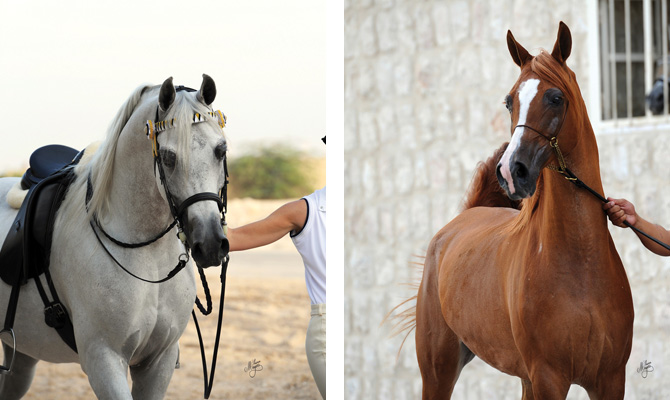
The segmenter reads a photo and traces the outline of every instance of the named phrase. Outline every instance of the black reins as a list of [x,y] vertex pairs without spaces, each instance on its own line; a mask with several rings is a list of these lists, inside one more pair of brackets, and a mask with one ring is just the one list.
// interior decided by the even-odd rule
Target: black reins
[[[590,194],[599,200],[603,203],[607,203],[608,201],[605,197],[600,194],[586,184],[581,180],[571,171],[567,167],[562,171],[556,171],[563,175],[569,181],[575,185],[579,188],[587,190]],[[670,251],[670,245],[669,245],[650,235],[638,228],[629,223],[627,220],[623,220],[623,224],[640,234],[651,240],[657,244]]]
[[[527,125],[516,125],[514,129],[521,127],[529,129],[549,141],[550,145],[554,151],[558,160],[559,166],[549,165],[546,167],[559,173],[564,176],[565,179],[574,184],[578,188],[587,190],[590,194],[605,204],[609,201],[605,197],[590,187],[581,180],[567,167],[562,153],[559,147],[557,136],[561,132],[567,113],[569,103],[566,98],[566,104],[561,124],[555,135],[551,137],[532,127]],[[639,229],[633,226],[626,220],[624,220],[623,224],[668,250],[670,250],[670,245],[667,244]]]
[[[227,255],[222,264],[220,279],[222,288],[219,301],[219,314],[217,322],[217,327],[211,365],[211,370],[208,379],[206,358],[202,335],[196,315],[195,310],[192,310],[192,316],[196,329],[200,346],[204,383],[204,398],[209,399],[213,387],[214,379],[222,326],[222,317],[224,306],[226,279],[226,275],[229,258]],[[207,307],[206,311],[196,296],[196,304],[203,315],[209,315],[212,310],[211,296],[207,296]],[[198,268],[199,273],[206,293],[208,293],[208,289],[203,270]]]

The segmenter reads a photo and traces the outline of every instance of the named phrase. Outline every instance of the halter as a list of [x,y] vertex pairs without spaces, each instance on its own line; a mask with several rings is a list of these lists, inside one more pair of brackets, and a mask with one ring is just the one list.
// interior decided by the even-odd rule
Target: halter
[[[566,105],[559,129],[554,136],[550,137],[538,130],[528,125],[516,125],[513,130],[519,127],[526,128],[536,133],[549,141],[550,145],[553,149],[557,157],[559,165],[557,166],[549,164],[546,168],[557,172],[564,176],[564,178],[579,188],[587,190],[592,195],[602,202],[607,203],[608,201],[605,197],[590,187],[581,180],[567,167],[561,151],[558,145],[558,141],[557,137],[563,127],[564,122],[566,118],[569,103],[566,98]],[[628,221],[624,220],[624,224],[628,227],[658,244],[668,250],[670,250],[670,245],[663,242],[641,230],[631,225]]]
[[564,158],[558,144],[558,135],[562,129],[566,118],[569,105],[569,101],[565,99],[566,104],[561,122],[558,129],[554,135],[555,136],[550,137],[538,130],[528,125],[523,124],[514,126],[513,131],[520,127],[529,129],[547,140],[556,154],[559,165],[558,167],[554,165],[548,165],[547,168],[559,172],[568,180],[573,181],[575,178],[571,172],[567,169]]

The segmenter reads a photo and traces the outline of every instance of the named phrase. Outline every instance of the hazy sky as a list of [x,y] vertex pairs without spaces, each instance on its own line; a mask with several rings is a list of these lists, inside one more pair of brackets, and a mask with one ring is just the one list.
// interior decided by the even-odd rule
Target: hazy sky
[[33,149],[51,143],[65,144],[78,149],[103,138],[114,114],[139,84],[160,84],[169,76],[174,76],[174,83],[199,88],[202,72],[212,76],[217,85],[218,94],[213,106],[228,116],[226,132],[230,142],[231,157],[257,143],[284,143],[301,148],[315,155],[325,155],[325,148],[319,139],[326,131],[326,2],[321,0],[163,1],[158,2],[132,1],[97,2],[63,0],[56,2],[36,1],[0,2],[0,76],[1,80],[0,111],[2,118],[0,153],[0,171],[24,167]]

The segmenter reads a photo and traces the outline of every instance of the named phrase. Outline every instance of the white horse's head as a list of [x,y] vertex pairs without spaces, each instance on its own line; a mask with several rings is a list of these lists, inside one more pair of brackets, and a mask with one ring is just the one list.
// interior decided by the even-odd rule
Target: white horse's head
[[[112,234],[129,243],[144,242],[163,229],[169,214],[178,220],[183,232],[179,237],[189,246],[193,258],[200,267],[219,266],[228,253],[229,247],[223,228],[223,210],[225,195],[227,142],[222,130],[226,117],[219,111],[215,111],[210,107],[216,95],[216,83],[208,76],[203,74],[203,81],[199,90],[173,86],[171,76],[160,86],[140,86],[131,95],[118,112],[110,128],[107,138],[87,163],[81,163],[76,171],[83,186],[89,181],[91,194],[87,196],[88,217],[101,220]],[[74,221],[77,210],[71,209],[68,220]]]
[[193,258],[200,267],[219,266],[228,253],[229,245],[222,226],[220,197],[226,183],[225,165],[227,146],[226,140],[221,129],[224,123],[222,114],[215,114],[210,107],[216,96],[216,87],[214,81],[208,75],[203,75],[202,87],[197,91],[173,87],[172,78],[168,78],[161,86],[158,101],[157,115],[159,120],[167,123],[163,132],[156,134],[156,156],[157,179],[163,197],[171,206],[176,217],[180,220]]

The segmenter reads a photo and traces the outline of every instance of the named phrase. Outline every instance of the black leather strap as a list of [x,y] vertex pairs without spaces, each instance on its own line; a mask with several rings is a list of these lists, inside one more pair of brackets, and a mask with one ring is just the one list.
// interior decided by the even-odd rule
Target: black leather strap
[[[192,315],[196,329],[200,345],[204,382],[204,398],[209,399],[212,390],[218,354],[220,339],[222,328],[222,317],[224,309],[224,305],[226,282],[226,275],[229,258],[227,255],[222,264],[220,277],[221,283],[221,292],[219,300],[219,313],[217,323],[217,329],[216,333],[210,373],[208,379],[208,372],[204,345],[200,329],[196,316],[195,310],[192,311]],[[204,273],[200,276],[204,278]],[[211,311],[211,304],[210,306],[210,313]]]
[[177,209],[176,214],[176,218],[181,218],[183,212],[191,205],[197,202],[202,201],[216,201],[219,211],[223,211],[223,203],[219,195],[211,192],[204,192],[193,195],[182,202]]
[[98,234],[92,221],[90,221],[90,225],[97,240],[100,245],[105,251],[107,254],[115,263],[118,266],[125,272],[131,276],[143,282],[157,284],[165,282],[171,279],[179,273],[186,265],[189,259],[188,250],[180,256],[177,265],[169,272],[167,276],[159,280],[151,280],[140,277],[130,271],[126,268],[116,259],[102,242]]
[[13,285],[8,304],[6,312],[6,316],[4,324],[4,330],[11,330],[14,324],[20,291],[21,283],[23,279],[22,275],[23,271],[21,270],[18,278]]
[[61,338],[73,351],[78,352],[75,337],[73,325],[66,309],[60,301],[52,281],[49,271],[47,269],[44,274],[52,296],[53,301],[50,301],[42,285],[40,276],[34,278],[34,280],[39,293],[45,306],[44,312],[45,316],[45,323],[50,327],[55,329]]

